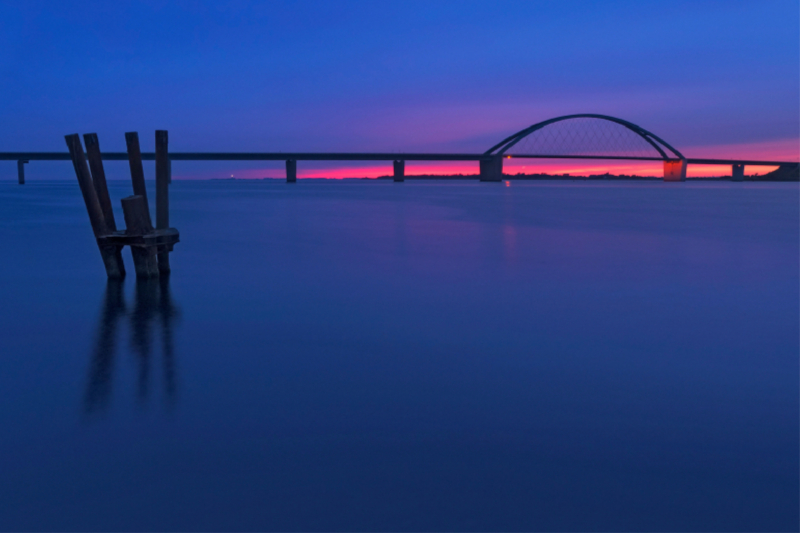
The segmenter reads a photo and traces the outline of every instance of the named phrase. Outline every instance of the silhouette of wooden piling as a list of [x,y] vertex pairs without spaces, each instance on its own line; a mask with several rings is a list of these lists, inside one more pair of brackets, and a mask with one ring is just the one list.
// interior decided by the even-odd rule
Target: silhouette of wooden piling
[[[164,130],[156,130],[155,134],[156,192],[156,229],[167,229],[169,226],[169,207],[168,190],[170,178],[170,164],[168,156],[168,132]],[[169,259],[169,251],[164,247],[158,251],[158,267],[160,272],[166,273],[170,272]]]
[[287,183],[296,183],[297,177],[297,160],[286,160],[286,175]]
[[96,134],[92,133],[83,135],[86,148],[86,152],[94,188],[96,192],[106,224],[107,230],[116,231],[116,225],[102,161],[102,157],[99,146],[99,141]]
[[92,228],[97,240],[108,278],[118,279],[125,276],[125,270],[121,255],[121,247],[111,243],[101,242],[101,238],[111,233],[105,219],[89,169],[80,139],[78,134],[66,135],[66,140],[89,217]]
[[138,134],[137,132],[126,132],[125,136],[131,174],[131,178],[134,194],[144,197],[145,203],[145,207],[148,221],[152,227],[147,200],[147,195],[145,183],[143,166]]
[[157,228],[153,228],[148,206],[138,134],[133,131],[125,134],[129,157],[134,195],[123,199],[122,205],[126,226],[124,231],[117,230],[104,172],[97,134],[84,135],[88,157],[88,163],[78,134],[66,135],[66,140],[95,237],[109,278],[118,280],[126,275],[120,249],[126,245],[131,248],[137,278],[153,278],[170,271],[168,254],[179,240],[178,230],[169,227],[168,187],[170,179],[170,167],[167,146],[167,132],[159,129],[156,133],[156,206]]

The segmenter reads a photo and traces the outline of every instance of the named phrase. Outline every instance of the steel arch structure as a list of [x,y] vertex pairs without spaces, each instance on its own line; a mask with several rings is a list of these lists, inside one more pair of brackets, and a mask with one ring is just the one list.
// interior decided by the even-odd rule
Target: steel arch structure
[[[653,133],[637,125],[622,119],[605,115],[595,114],[575,114],[557,117],[534,124],[506,138],[486,151],[484,155],[498,156],[503,157],[506,152],[528,136],[553,124],[569,120],[586,118],[606,121],[617,124],[636,134],[655,150],[658,156],[648,157],[622,156],[613,155],[609,156],[556,154],[515,154],[514,157],[542,157],[608,159],[662,160],[666,161],[687,159],[680,152],[668,143]],[[671,156],[666,152],[671,152]]]
[[[470,161],[479,163],[479,180],[500,182],[503,178],[503,160],[507,158],[574,159],[599,160],[637,160],[664,161],[664,181],[685,181],[688,164],[731,166],[732,181],[744,181],[744,166],[776,166],[795,173],[799,163],[795,161],[775,161],[705,158],[687,158],[670,144],[648,130],[625,120],[601,114],[573,114],[554,118],[534,124],[508,137],[485,152],[477,153],[377,152],[169,152],[169,162],[176,161],[285,161],[287,182],[296,182],[297,161],[393,161],[395,181],[404,181],[405,161]],[[25,184],[25,164],[34,161],[71,161],[71,154],[66,152],[0,152],[0,161],[17,161],[18,184]],[[130,156],[124,152],[104,152],[101,156],[103,160],[128,161]],[[138,154],[142,160],[154,161],[155,152]],[[518,153],[524,146],[533,146],[533,151]],[[537,144],[547,149],[536,152]],[[569,124],[572,119],[580,119],[579,123]],[[530,137],[538,132],[546,132],[539,136]],[[560,123],[564,125],[547,128]]]

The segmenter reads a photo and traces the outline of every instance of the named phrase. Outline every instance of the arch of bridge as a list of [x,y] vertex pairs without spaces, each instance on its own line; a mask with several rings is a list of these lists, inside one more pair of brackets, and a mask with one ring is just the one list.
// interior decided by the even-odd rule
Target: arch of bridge
[[[553,124],[574,119],[594,119],[614,123],[634,133],[646,142],[659,155],[651,159],[662,159],[667,160],[686,159],[681,153],[661,138],[639,126],[619,118],[596,114],[573,114],[554,118],[534,124],[508,137],[485,152],[485,155],[501,156],[528,136]],[[550,155],[556,156],[565,154],[530,154],[543,156]],[[584,154],[588,157],[594,154]],[[668,150],[672,155],[667,154]]]

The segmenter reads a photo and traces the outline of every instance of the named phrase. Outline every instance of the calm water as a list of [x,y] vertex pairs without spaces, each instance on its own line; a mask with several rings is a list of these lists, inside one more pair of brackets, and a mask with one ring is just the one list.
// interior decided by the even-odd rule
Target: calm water
[[[800,196],[797,184],[663,183],[464,183],[177,182],[172,185],[172,221],[183,237],[172,256],[173,276],[166,283],[107,285],[76,182],[0,182],[0,429],[0,529],[15,530],[798,530]],[[131,193],[129,183],[112,183],[113,202]]]

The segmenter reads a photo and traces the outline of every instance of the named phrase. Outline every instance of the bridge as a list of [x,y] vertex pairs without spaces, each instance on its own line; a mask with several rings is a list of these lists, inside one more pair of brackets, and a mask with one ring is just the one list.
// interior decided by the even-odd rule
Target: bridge
[[[506,138],[483,153],[366,153],[344,152],[173,152],[169,154],[170,161],[286,161],[286,182],[296,182],[297,161],[393,161],[394,181],[404,181],[405,161],[478,161],[480,181],[497,182],[503,180],[503,160],[512,158],[663,161],[664,181],[685,181],[688,164],[730,165],[732,181],[743,181],[745,166],[776,166],[786,169],[797,167],[799,162],[720,159],[710,158],[687,158],[674,147],[653,133],[623,119],[597,114],[577,114],[558,117],[534,124]],[[72,160],[69,152],[0,152],[0,160],[17,160],[19,184],[25,184],[24,165],[30,161]],[[106,160],[129,160],[126,152],[104,152],[101,157]],[[141,153],[142,160],[155,160],[155,153]]]

